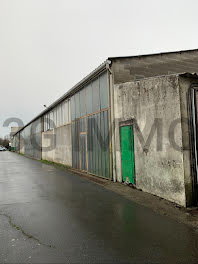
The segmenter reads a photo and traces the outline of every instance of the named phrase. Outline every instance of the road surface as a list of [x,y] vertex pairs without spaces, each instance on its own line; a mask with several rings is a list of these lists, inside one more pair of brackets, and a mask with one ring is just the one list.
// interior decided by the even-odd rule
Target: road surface
[[118,263],[198,263],[198,235],[186,226],[178,223],[167,217],[158,215],[151,210],[138,205],[95,183],[84,178],[28,158],[9,152],[0,152],[0,262],[7,263]]

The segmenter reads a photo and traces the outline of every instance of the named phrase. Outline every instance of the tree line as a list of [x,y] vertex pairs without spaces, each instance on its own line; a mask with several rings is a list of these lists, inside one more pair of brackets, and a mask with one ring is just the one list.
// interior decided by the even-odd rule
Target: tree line
[[0,138],[0,145],[5,147],[8,148],[9,146],[9,140],[7,139]]

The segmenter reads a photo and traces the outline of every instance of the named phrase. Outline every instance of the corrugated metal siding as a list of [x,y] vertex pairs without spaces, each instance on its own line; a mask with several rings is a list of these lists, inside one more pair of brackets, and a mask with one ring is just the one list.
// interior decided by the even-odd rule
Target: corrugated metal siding
[[23,133],[24,137],[24,154],[27,156],[32,157],[36,159],[41,159],[41,119],[38,119],[38,120],[34,122],[30,125],[25,128]]
[[87,169],[87,160],[86,143],[87,139],[86,134],[80,134],[80,162],[81,170],[82,170],[86,171]]
[[96,175],[108,178],[110,178],[110,160],[109,137],[109,103],[108,96],[109,90],[108,81],[108,77],[107,73],[103,73],[77,93],[71,98],[71,107],[72,129],[72,159],[73,168],[84,170]]
[[88,117],[87,139],[88,159],[88,172],[104,177],[109,178],[110,176],[110,162],[109,141],[109,124],[108,111],[104,111],[104,112],[99,113],[92,116]]
[[80,169],[80,165],[79,154],[80,150],[79,145],[79,125],[80,121],[78,120],[72,123],[72,167],[78,169]]
[[[71,121],[72,140],[72,167],[78,169],[84,170],[96,175],[108,178],[110,177],[110,160],[109,137],[109,119],[108,121],[110,107],[109,102],[109,93],[108,72],[103,72],[88,83],[78,91],[70,98],[62,102],[49,112],[40,118],[23,128],[20,132],[24,139],[24,144],[23,151],[26,156],[32,157],[38,159],[42,159],[42,132],[46,133],[49,131],[56,131],[57,128],[67,124]],[[48,157],[49,155],[52,160],[56,157],[56,150],[57,146],[53,145],[53,154],[43,156]],[[57,142],[61,142],[60,138],[64,135],[56,134]],[[59,153],[58,159],[61,163],[62,159]],[[43,149],[45,149],[47,144],[46,140]]]
[[[72,123],[72,166],[77,169],[86,170],[90,173],[103,177],[110,178],[110,161],[109,138],[109,115],[108,110],[105,111],[101,112],[76,121]],[[87,157],[86,154],[86,148],[87,150]],[[88,168],[86,167],[88,162]],[[85,144],[87,140],[87,145]]]

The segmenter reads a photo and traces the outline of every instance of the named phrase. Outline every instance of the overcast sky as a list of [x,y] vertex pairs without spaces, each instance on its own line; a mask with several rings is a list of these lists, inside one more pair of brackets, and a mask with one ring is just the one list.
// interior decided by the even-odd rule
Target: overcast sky
[[58,98],[110,56],[121,56],[142,54],[198,48],[198,40],[197,27],[198,17],[197,13],[198,7],[198,1],[194,0],[185,1],[181,0],[121,0],[69,0],[0,0],[0,89],[1,93],[0,110],[0,136],[4,136],[10,131],[2,127],[5,120],[11,117],[17,117],[22,119],[25,124],[44,109],[43,104],[49,105]]

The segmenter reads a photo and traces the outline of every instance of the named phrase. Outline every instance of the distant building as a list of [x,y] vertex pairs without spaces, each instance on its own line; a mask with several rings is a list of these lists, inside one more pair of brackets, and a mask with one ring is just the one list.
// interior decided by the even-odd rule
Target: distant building
[[198,199],[197,192],[198,173],[197,152],[197,129],[198,77],[193,73],[198,72],[198,50],[183,51],[139,56],[109,58],[95,70],[21,129],[14,134],[14,144],[16,151],[37,159],[42,159],[60,163],[67,165],[90,174],[116,181],[129,183],[144,191],[154,194],[183,206],[189,206],[197,203]]
[[18,131],[22,129],[22,127],[11,127],[11,131],[9,136],[10,144],[9,145],[12,150],[15,150],[16,141],[15,143],[16,140],[16,136],[15,138],[14,136]]
[[21,127],[11,127],[10,137],[11,137],[15,134],[20,130],[23,128]]

